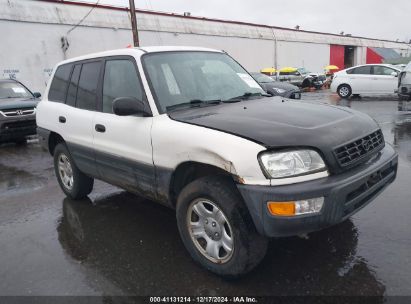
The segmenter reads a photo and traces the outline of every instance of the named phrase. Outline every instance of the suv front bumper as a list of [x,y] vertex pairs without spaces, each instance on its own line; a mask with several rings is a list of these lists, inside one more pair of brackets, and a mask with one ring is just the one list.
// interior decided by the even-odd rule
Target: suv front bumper
[[[340,174],[307,182],[280,186],[262,186],[237,184],[237,186],[245,201],[258,232],[263,235],[271,237],[277,237],[299,235],[319,230],[340,223],[367,205],[391,183],[395,180],[397,171],[398,155],[388,143],[385,148],[369,161],[355,168]],[[270,201],[293,201],[313,198],[324,197],[324,204],[320,213],[287,217],[270,215],[266,204]]]
[[35,114],[28,115],[24,116],[8,117],[4,117],[0,115],[0,141],[4,141],[16,139],[23,138],[27,136],[36,134],[36,121]]

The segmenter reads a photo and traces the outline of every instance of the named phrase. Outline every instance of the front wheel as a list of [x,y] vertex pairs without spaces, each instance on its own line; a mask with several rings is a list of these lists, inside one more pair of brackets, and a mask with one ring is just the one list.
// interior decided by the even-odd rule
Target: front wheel
[[57,179],[61,188],[66,195],[70,198],[75,200],[84,198],[92,191],[94,183],[94,179],[86,175],[79,170],[75,164],[65,144],[61,143],[56,146],[54,153],[54,166]]
[[256,232],[254,225],[241,197],[232,181],[223,177],[214,177],[201,178],[187,185],[179,195],[177,205],[177,223],[181,237],[186,248],[195,261],[210,271],[225,277],[237,277],[247,273],[257,266],[266,254],[268,240]]
[[352,90],[350,86],[346,84],[345,84],[338,86],[337,92],[340,97],[346,99],[344,98],[349,98],[352,93]]

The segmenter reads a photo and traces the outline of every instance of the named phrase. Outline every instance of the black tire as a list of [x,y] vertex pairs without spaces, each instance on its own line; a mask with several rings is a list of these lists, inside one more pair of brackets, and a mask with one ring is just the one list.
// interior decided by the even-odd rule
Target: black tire
[[337,92],[340,97],[341,98],[345,99],[350,97],[352,93],[352,90],[350,86],[346,84],[342,84],[337,88]]
[[[177,201],[177,222],[179,231],[184,244],[193,259],[199,264],[208,270],[214,273],[227,278],[235,278],[245,274],[252,270],[259,264],[266,254],[268,239],[257,233],[257,232],[247,209],[233,181],[225,177],[215,176],[207,176],[194,181],[185,187],[181,192]],[[233,250],[229,259],[223,263],[211,261],[201,253],[192,239],[190,230],[188,227],[188,215],[191,204],[200,198],[208,200],[212,202],[222,211],[228,222],[232,236]]]
[[[94,179],[86,175],[79,170],[75,164],[65,144],[60,142],[56,147],[54,151],[54,167],[56,176],[60,186],[66,196],[74,200],[78,200],[84,198],[92,191],[94,183]],[[66,186],[59,171],[59,164],[60,158],[65,156],[69,162],[71,167],[73,180],[72,181],[71,187]]]

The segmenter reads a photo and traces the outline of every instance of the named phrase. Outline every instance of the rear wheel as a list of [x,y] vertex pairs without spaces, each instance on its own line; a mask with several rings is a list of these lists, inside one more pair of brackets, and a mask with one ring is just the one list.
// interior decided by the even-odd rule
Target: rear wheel
[[84,198],[92,191],[94,183],[94,179],[86,175],[79,170],[76,166],[65,144],[59,143],[56,147],[54,151],[54,166],[57,179],[61,188],[66,195],[70,198],[75,200]]
[[179,195],[177,205],[177,222],[181,237],[185,246],[194,260],[210,271],[225,277],[238,277],[250,271],[258,265],[265,255],[267,247],[267,239],[256,232],[254,225],[241,197],[232,181],[223,177],[210,176],[199,179],[186,186]]
[[350,86],[346,84],[342,84],[344,85],[340,85],[337,90],[338,95],[342,98],[349,98],[352,93],[352,90]]

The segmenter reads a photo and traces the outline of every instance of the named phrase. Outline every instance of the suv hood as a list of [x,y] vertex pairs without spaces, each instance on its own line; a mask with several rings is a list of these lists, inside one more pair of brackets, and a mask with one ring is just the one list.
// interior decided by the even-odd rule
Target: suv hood
[[334,148],[365,136],[379,129],[377,123],[367,115],[348,108],[303,101],[292,101],[276,97],[269,97],[259,99],[249,100],[236,103],[216,105],[172,112],[168,114],[173,120],[214,129],[236,135],[250,140],[269,148],[300,147],[312,147],[322,152],[330,162],[334,159],[333,152]]
[[29,108],[36,107],[38,103],[41,100],[34,98],[9,98],[5,99],[0,99],[0,110],[12,109],[21,108]]

